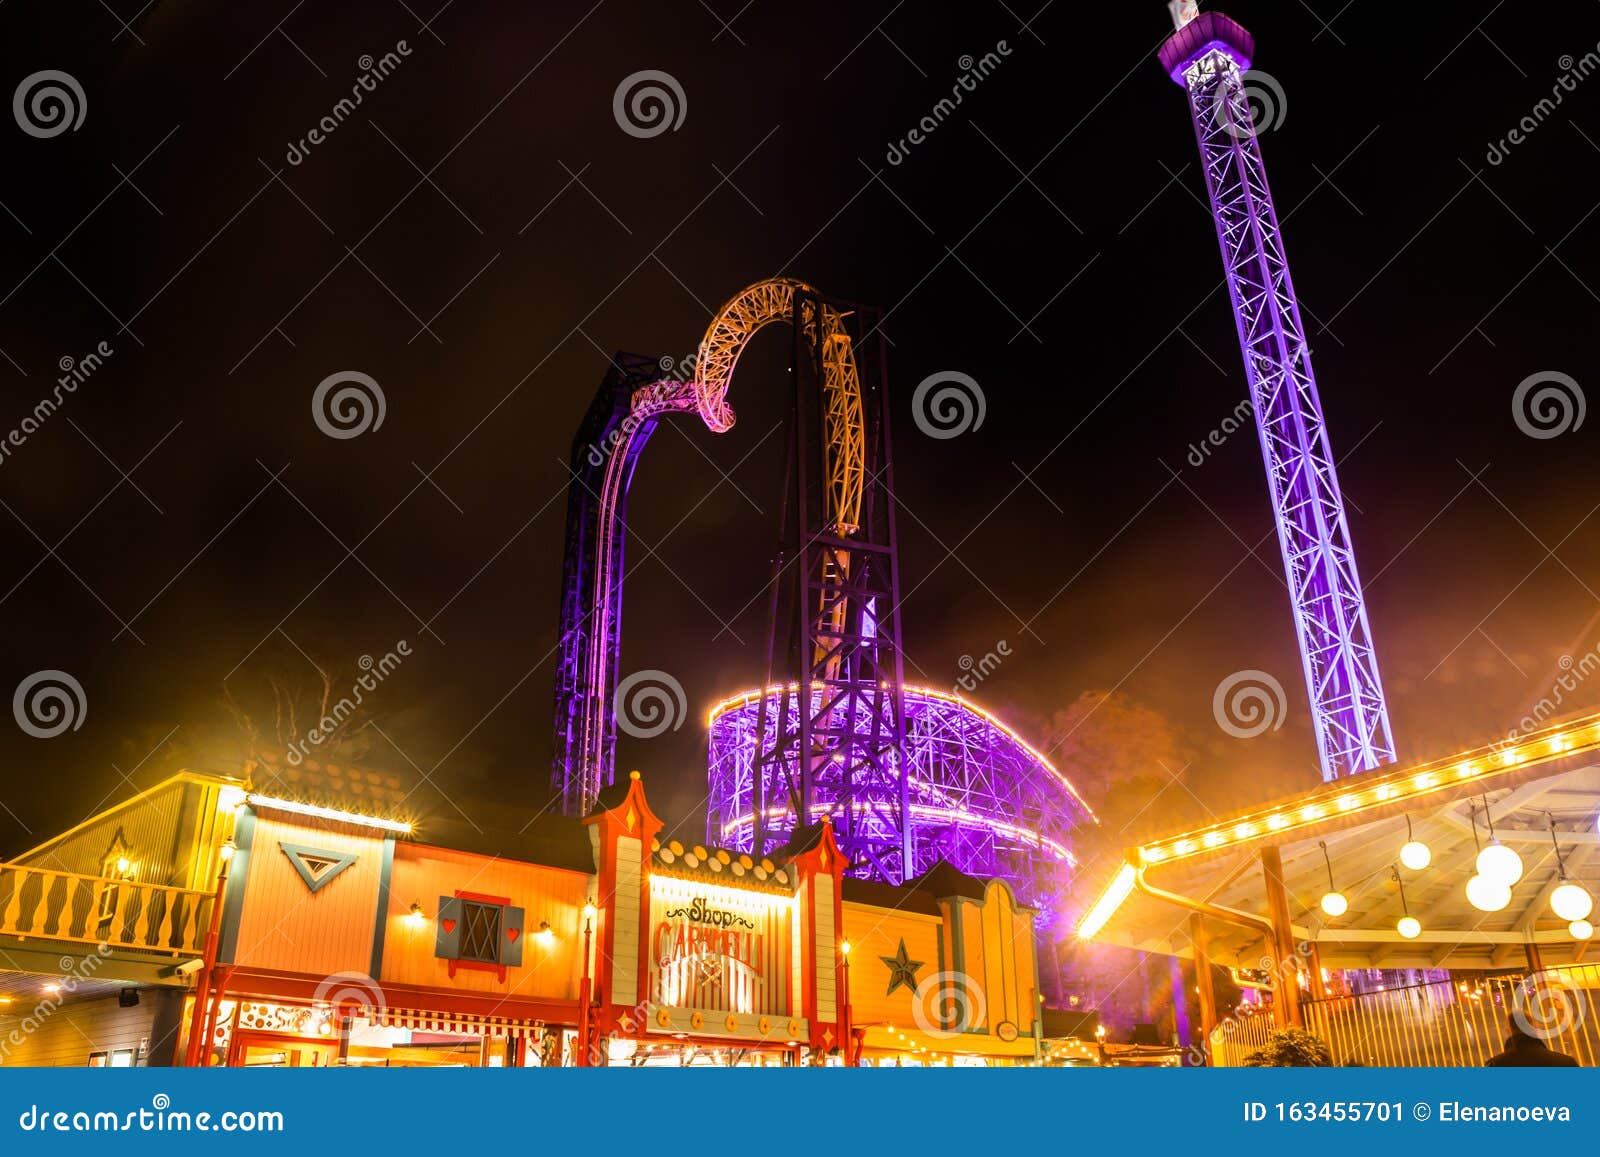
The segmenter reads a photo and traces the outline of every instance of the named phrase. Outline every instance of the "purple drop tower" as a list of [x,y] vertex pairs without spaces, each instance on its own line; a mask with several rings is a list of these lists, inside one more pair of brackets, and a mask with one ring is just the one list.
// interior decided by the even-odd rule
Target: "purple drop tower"
[[1311,362],[1311,357],[1250,108],[1247,72],[1255,49],[1252,37],[1239,23],[1218,12],[1199,13],[1192,0],[1169,3],[1177,30],[1159,49],[1159,61],[1170,77],[1187,91],[1264,460],[1308,692],[1323,779],[1332,780],[1394,761],[1394,742],[1336,468]]

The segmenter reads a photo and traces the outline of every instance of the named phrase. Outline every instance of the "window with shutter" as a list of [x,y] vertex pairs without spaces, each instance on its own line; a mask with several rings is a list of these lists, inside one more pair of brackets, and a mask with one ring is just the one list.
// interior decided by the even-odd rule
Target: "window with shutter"
[[460,954],[462,902],[459,898],[451,896],[440,896],[438,900],[438,916],[436,924],[436,942],[435,955],[440,958],[450,960],[458,959]]
[[463,902],[461,936],[458,955],[459,959],[488,963],[500,963],[501,919],[504,910],[501,906],[475,902]]
[[453,978],[458,968],[483,969],[495,972],[504,981],[507,968],[522,966],[525,909],[510,904],[508,898],[458,891],[454,896],[439,896],[435,956],[449,961],[449,973]]

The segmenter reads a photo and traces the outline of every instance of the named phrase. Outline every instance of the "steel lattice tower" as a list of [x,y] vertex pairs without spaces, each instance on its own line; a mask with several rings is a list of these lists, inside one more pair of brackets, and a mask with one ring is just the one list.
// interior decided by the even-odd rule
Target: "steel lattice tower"
[[1260,438],[1302,658],[1323,776],[1327,781],[1395,760],[1394,743],[1336,470],[1276,212],[1273,205],[1243,77],[1255,48],[1245,28],[1219,12],[1197,13],[1194,2],[1170,3],[1178,31],[1159,49],[1160,63],[1187,91]]

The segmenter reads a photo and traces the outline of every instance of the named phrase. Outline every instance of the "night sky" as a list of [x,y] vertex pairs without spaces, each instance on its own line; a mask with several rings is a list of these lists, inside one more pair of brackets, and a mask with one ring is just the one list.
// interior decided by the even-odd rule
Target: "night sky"
[[[416,779],[415,813],[489,826],[546,800],[569,443],[614,350],[678,357],[692,350],[720,302],[747,283],[782,274],[888,309],[909,678],[944,688],[1003,639],[1011,653],[974,696],[1035,740],[1081,692],[1114,689],[1172,719],[1195,750],[1189,785],[1208,808],[1294,791],[1317,780],[1309,717],[1256,437],[1247,426],[1194,465],[1189,452],[1228,419],[1246,390],[1185,99],[1154,62],[1171,25],[1163,3],[776,4],[769,0],[499,4],[462,1],[217,5],[13,1],[0,9],[6,92],[45,69],[67,73],[82,91],[83,123],[53,135],[0,130],[0,429],[18,430],[63,371],[103,345],[111,353],[0,461],[0,690],[61,670],[83,687],[81,726],[49,739],[0,727],[0,853],[14,854],[182,766],[237,771],[222,688],[247,703],[270,678],[313,678],[321,665],[342,694],[362,656],[411,649],[373,701],[379,733],[364,762]],[[1337,5],[1235,0],[1284,105],[1261,138],[1307,322],[1402,759],[1502,736],[1600,636],[1600,417],[1551,438],[1528,437],[1512,414],[1518,383],[1552,370],[1593,391],[1600,301],[1600,77],[1578,78],[1521,142],[1488,153],[1600,43],[1600,4]],[[683,418],[657,433],[635,477],[622,669],[670,671],[691,708],[680,731],[620,746],[670,824],[702,823],[706,706],[760,679],[790,343],[777,329],[753,342],[730,392],[740,423],[720,437]],[[1272,673],[1289,695],[1283,728],[1251,741],[1226,736],[1211,718],[1213,689],[1242,668]],[[915,384],[941,370],[971,374],[987,403],[982,426],[949,440],[921,435],[908,410]],[[386,401],[383,424],[351,439],[326,437],[313,419],[312,392],[338,370],[370,374]],[[684,93],[681,125],[648,138],[624,132],[612,110],[618,85],[642,69],[669,73]],[[322,142],[289,152],[387,52],[399,62]],[[990,51],[1001,61],[921,143],[889,152]],[[1600,687],[1584,687],[1569,705],[1600,706]]]

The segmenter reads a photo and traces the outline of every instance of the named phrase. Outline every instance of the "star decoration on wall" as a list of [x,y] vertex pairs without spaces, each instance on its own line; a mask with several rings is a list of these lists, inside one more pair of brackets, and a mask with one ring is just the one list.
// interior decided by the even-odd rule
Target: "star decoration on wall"
[[893,956],[881,956],[880,958],[890,969],[890,977],[886,995],[892,993],[902,986],[915,990],[917,982],[916,972],[923,965],[922,961],[909,959],[903,937],[899,943],[897,955]]

